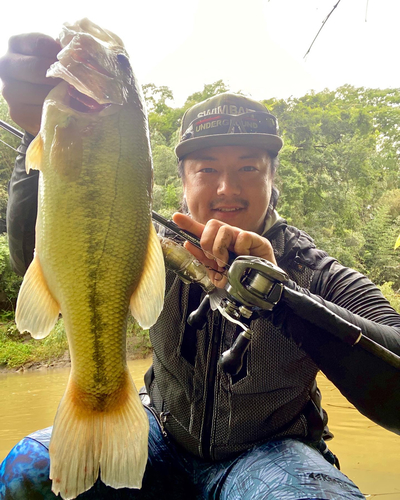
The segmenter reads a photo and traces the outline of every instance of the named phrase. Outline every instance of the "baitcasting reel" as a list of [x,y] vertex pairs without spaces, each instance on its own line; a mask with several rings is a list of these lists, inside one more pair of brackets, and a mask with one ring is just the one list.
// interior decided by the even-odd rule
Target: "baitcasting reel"
[[[228,284],[226,288],[227,295],[217,308],[224,317],[242,327],[243,331],[239,335],[230,349],[222,353],[219,362],[223,370],[228,374],[235,375],[240,371],[244,356],[249,346],[253,333],[246,323],[250,318],[254,311],[258,309],[272,311],[275,305],[279,302],[284,289],[284,285],[289,279],[286,273],[281,269],[265,259],[249,256],[239,256],[233,262],[228,271]],[[245,318],[244,322],[240,321],[241,317]]]

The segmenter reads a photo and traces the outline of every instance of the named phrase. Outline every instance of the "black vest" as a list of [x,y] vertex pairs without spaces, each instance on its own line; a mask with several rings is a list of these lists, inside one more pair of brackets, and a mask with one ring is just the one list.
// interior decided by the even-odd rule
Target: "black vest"
[[[158,413],[163,413],[165,428],[178,444],[195,455],[212,460],[226,459],[257,444],[273,438],[287,436],[296,437],[311,441],[320,441],[327,419],[320,405],[320,396],[315,380],[318,368],[308,356],[267,319],[256,319],[251,325],[254,335],[244,361],[244,366],[239,374],[233,377],[223,372],[218,365],[219,356],[231,346],[241,329],[224,319],[218,311],[209,311],[207,325],[201,330],[196,331],[185,322],[189,314],[198,307],[202,297],[199,285],[186,285],[169,270],[167,274],[167,288],[164,308],[156,324],[150,331],[150,337],[153,348],[153,365],[146,377],[146,385],[153,405]],[[265,235],[271,241],[278,263],[300,287],[311,290],[317,264],[327,254],[316,249],[310,237],[280,220]]]

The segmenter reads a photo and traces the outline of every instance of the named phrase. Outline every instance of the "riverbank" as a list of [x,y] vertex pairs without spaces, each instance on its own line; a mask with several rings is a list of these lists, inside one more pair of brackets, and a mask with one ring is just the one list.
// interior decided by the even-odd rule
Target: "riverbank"
[[[32,339],[29,333],[20,334],[15,325],[15,321],[0,321],[0,373],[5,373],[37,370],[43,368],[60,368],[70,366],[70,357],[68,347],[68,343],[62,318],[55,327],[48,337],[40,340]],[[127,360],[144,359],[150,356],[152,352],[148,331],[144,331],[140,329],[133,319],[129,319],[127,327]]]
[[[33,370],[44,368],[66,367],[70,365],[70,361],[68,349],[68,343],[62,319],[59,320],[53,330],[46,338],[39,340],[32,339],[29,333],[21,334],[16,328],[13,311],[1,311],[0,316],[0,373],[4,373]],[[148,331],[141,329],[135,322],[133,318],[129,317],[127,325],[127,360],[144,359],[151,355],[152,349]],[[391,283],[386,283],[380,287],[382,292],[396,310],[400,313],[400,294],[392,290]]]
[[[39,370],[45,368],[67,368],[71,366],[71,358],[70,360],[69,350],[66,350],[63,356],[60,358],[45,361],[27,362],[19,367],[0,367],[0,374],[16,372],[14,373]],[[132,352],[127,351],[127,361],[131,361],[150,358],[152,354],[152,350],[147,347],[148,346],[137,345]]]

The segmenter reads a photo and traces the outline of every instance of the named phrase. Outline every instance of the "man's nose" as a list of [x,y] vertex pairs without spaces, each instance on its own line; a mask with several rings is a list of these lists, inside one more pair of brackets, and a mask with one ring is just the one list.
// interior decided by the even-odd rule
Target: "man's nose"
[[220,176],[218,180],[217,193],[219,195],[239,195],[241,191],[241,188],[239,180],[236,176],[228,173]]

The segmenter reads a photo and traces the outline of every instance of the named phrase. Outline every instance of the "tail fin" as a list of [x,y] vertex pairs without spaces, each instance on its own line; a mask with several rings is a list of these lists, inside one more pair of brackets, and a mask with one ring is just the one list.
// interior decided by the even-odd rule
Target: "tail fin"
[[59,492],[64,500],[72,499],[92,487],[98,477],[100,471],[101,479],[105,484],[114,488],[140,488],[147,461],[149,424],[148,419],[130,375],[127,370],[126,385],[121,403],[106,411],[92,411],[80,405],[74,386],[73,376],[71,376],[65,393],[60,403],[55,420],[49,449],[50,453],[50,479],[52,479],[52,489],[56,496]]

